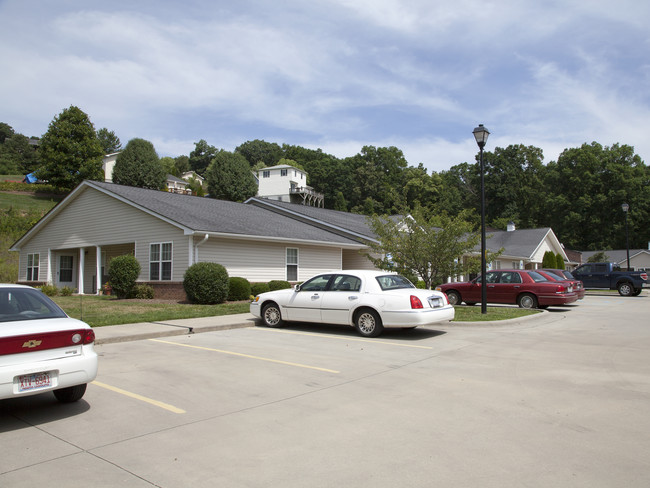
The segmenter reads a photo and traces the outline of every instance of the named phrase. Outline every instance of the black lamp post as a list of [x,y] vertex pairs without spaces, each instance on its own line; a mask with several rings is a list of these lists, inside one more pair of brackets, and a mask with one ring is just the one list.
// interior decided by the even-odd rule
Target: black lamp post
[[630,265],[629,246],[628,220],[628,216],[629,206],[626,202],[621,205],[622,209],[625,214],[625,221],[626,241],[627,263],[627,270],[630,271],[631,269]]
[[490,132],[481,124],[472,131],[480,150],[481,201],[481,289],[481,314],[487,314],[487,299],[486,276],[486,236],[485,213],[485,196],[484,171],[483,150]]

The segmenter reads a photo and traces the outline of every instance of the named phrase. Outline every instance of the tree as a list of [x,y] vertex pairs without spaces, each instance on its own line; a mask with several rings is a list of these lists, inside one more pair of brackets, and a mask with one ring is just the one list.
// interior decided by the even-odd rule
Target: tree
[[555,269],[565,270],[565,263],[564,259],[560,253],[557,253],[556,256],[556,262]]
[[115,153],[121,150],[122,146],[120,140],[113,131],[110,131],[106,128],[100,128],[97,132],[97,136],[102,146],[105,155],[108,154]]
[[209,145],[205,140],[201,139],[199,142],[195,143],[195,149],[189,154],[189,162],[191,170],[202,176],[205,176],[206,171],[212,160],[217,153],[217,149],[213,146]]
[[0,174],[26,174],[30,173],[36,169],[38,165],[36,157],[36,151],[34,146],[30,144],[30,139],[21,134],[16,133],[5,139],[4,143],[0,145]]
[[14,129],[9,125],[3,122],[0,122],[0,144],[3,144],[7,138],[11,137],[14,133]]
[[556,259],[555,253],[552,253],[554,252],[549,250],[544,253],[542,261],[542,268],[555,268],[557,260]]
[[101,181],[105,178],[102,168],[103,151],[94,129],[93,125],[87,115],[76,106],[70,106],[53,119],[41,140],[38,152],[42,165],[37,172],[38,177],[57,187],[70,190],[86,179]]
[[545,225],[550,226],[566,246],[573,249],[594,250],[613,248],[625,249],[625,219],[621,207],[622,203],[629,203],[629,232],[631,248],[644,246],[648,242],[647,224],[650,220],[650,171],[631,146],[615,144],[608,148],[594,142],[563,151],[558,160],[547,165],[544,185],[548,198],[541,202],[546,221]]
[[242,202],[256,194],[258,189],[256,180],[252,173],[248,162],[241,154],[220,150],[215,156],[206,172],[206,179],[208,187],[208,192],[210,197],[238,202]]
[[609,262],[610,260],[609,256],[603,251],[599,251],[594,254],[589,258],[587,260],[588,263],[594,263]]
[[179,177],[180,173],[176,170],[175,159],[170,157],[163,157],[159,160],[165,174],[170,174]]
[[178,173],[180,175],[190,171],[191,167],[190,166],[189,157],[184,155],[175,158],[175,166]]
[[261,161],[268,167],[276,165],[283,156],[283,150],[278,144],[266,142],[267,141],[256,139],[258,140],[248,141],[235,148],[234,152],[240,154],[248,161],[250,166],[252,167]]
[[381,269],[392,270],[418,276],[424,281],[427,288],[443,282],[447,277],[477,271],[480,265],[478,259],[465,260],[461,258],[472,252],[480,240],[480,234],[472,230],[472,225],[465,220],[463,213],[455,217],[450,217],[446,214],[427,213],[422,208],[416,207],[409,216],[396,219],[375,216],[369,217],[368,221],[380,243],[368,243],[371,251],[368,256],[375,265]]
[[159,190],[164,188],[166,181],[166,175],[152,143],[143,139],[135,138],[128,142],[125,148],[117,157],[113,172],[113,182],[118,184]]

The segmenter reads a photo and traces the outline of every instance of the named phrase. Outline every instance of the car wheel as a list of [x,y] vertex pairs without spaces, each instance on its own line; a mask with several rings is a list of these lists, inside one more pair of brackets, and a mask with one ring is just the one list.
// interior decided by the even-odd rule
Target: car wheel
[[633,296],[639,296],[642,292],[642,288],[638,288],[640,289],[635,289],[634,294],[633,292]]
[[268,327],[274,328],[281,327],[283,324],[281,313],[278,305],[274,303],[270,303],[265,305],[262,310],[262,319],[265,325]]
[[79,400],[84,396],[86,389],[87,385],[83,384],[74,386],[56,390],[52,391],[57,399],[58,400],[63,403],[70,403],[75,402]]
[[631,283],[627,282],[623,282],[618,285],[618,291],[621,296],[632,296],[634,292],[634,289]]
[[537,308],[538,306],[537,298],[531,294],[526,293],[519,296],[517,303],[520,308],[529,309]]
[[380,335],[383,330],[381,319],[377,313],[374,310],[366,309],[358,313],[355,320],[355,326],[360,335],[367,337],[376,337]]
[[452,290],[448,292],[446,292],[448,300],[451,305],[459,305],[461,302],[461,297],[459,293],[456,291]]

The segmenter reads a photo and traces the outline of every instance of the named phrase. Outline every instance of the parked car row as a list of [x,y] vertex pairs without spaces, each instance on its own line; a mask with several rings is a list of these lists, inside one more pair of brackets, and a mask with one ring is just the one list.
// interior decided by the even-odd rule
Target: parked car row
[[[580,282],[560,274],[560,270],[513,270],[496,270],[486,273],[485,281],[487,292],[487,299],[488,303],[515,304],[522,308],[545,308],[570,304],[584,297],[584,288]],[[482,280],[480,276],[470,282],[453,282],[440,285],[435,289],[446,294],[450,303],[454,305],[464,303],[471,305],[481,302],[482,290]]]

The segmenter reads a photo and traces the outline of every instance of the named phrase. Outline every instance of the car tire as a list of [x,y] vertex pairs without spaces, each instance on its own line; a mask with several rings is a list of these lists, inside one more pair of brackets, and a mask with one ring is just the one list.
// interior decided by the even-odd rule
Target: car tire
[[643,289],[641,288],[637,289],[636,288],[633,294],[633,296],[638,296],[642,293]]
[[454,290],[450,290],[450,291],[446,293],[448,300],[451,305],[460,305],[462,301],[460,294],[456,291]]
[[355,327],[359,334],[364,337],[376,337],[380,335],[383,330],[383,325],[380,317],[374,310],[368,309],[363,309],[355,315]]
[[517,298],[517,303],[520,308],[529,309],[533,309],[538,307],[538,303],[537,298],[533,295],[529,293],[524,293]]
[[272,328],[277,328],[282,326],[283,322],[280,309],[278,305],[274,303],[270,303],[263,306],[261,317],[262,315],[262,320],[265,326]]
[[634,290],[634,289],[633,285],[629,282],[621,282],[623,283],[619,283],[617,287],[618,291],[621,296],[633,296]]
[[55,390],[53,392],[57,400],[63,403],[70,403],[75,402],[79,400],[84,396],[86,389],[87,385],[84,384],[74,386]]

